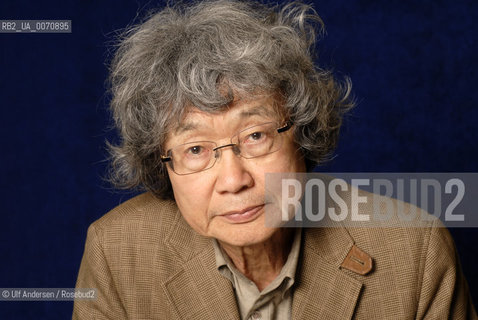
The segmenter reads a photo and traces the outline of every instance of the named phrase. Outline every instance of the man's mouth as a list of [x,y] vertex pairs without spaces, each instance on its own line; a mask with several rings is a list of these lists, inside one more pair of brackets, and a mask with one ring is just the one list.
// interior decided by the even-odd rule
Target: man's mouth
[[250,207],[240,210],[229,211],[221,215],[220,216],[232,223],[246,223],[251,221],[255,219],[262,213],[262,209],[264,208],[264,204],[259,205]]

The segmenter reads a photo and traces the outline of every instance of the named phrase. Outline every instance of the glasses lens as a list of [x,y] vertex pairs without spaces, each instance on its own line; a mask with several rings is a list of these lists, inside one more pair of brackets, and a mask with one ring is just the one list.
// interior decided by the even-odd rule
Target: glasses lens
[[199,141],[180,145],[172,149],[171,152],[172,161],[171,166],[174,172],[178,174],[188,174],[198,172],[212,167],[215,161],[214,153],[213,149],[217,146],[214,142],[204,141]]
[[280,135],[278,134],[277,129],[278,125],[274,122],[272,122],[248,128],[242,131],[237,135],[238,143],[241,152],[241,156],[245,158],[251,158],[258,157],[278,151],[280,149],[282,140]]

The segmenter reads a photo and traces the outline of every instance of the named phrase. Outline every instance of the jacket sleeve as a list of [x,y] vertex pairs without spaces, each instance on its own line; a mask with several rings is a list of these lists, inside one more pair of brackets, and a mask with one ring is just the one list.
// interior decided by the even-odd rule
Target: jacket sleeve
[[96,319],[126,319],[127,317],[120,297],[115,287],[114,281],[104,253],[101,238],[94,224],[89,227],[83,256],[76,285],[76,288],[87,288],[96,289],[96,296],[94,300],[75,300],[72,319],[76,320],[85,319],[85,320]]
[[476,312],[472,303],[467,284],[461,269],[453,240],[447,229],[437,220],[435,224],[430,230],[425,261],[422,270],[422,281],[418,299],[417,319],[478,319]]

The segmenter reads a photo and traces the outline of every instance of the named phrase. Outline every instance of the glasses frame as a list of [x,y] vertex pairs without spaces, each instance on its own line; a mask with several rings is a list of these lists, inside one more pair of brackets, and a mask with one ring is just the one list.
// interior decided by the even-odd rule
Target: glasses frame
[[[229,147],[233,147],[233,151],[238,155],[240,155],[240,150],[237,143],[232,143],[232,139],[237,136],[242,132],[254,127],[264,125],[270,122],[265,123],[246,128],[238,132],[231,137],[231,143],[225,144],[226,145],[217,146],[211,150],[214,152],[223,148]],[[166,150],[166,155],[160,155],[160,159],[162,163],[172,162],[173,158],[170,154],[172,149],[176,147]],[[286,121],[284,125],[276,129],[278,134],[288,131],[293,125],[291,121]],[[178,175],[188,175],[204,171],[209,169],[213,167],[217,160],[217,156],[216,159],[212,164],[212,165],[201,170],[188,173],[178,173],[174,170],[173,166],[170,165],[171,170]],[[195,141],[191,143],[198,142],[211,142],[217,144],[213,141]],[[255,158],[257,157],[249,157],[251,158],[243,157],[247,159]],[[278,150],[274,151],[275,152],[279,150],[283,146],[281,145]],[[274,152],[263,154],[266,155]]]

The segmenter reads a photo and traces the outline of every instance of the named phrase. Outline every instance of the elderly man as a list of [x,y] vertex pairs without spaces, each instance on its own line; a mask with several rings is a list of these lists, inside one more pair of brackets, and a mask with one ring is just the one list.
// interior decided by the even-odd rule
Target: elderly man
[[343,114],[351,107],[348,80],[340,86],[329,73],[313,65],[312,55],[316,30],[321,27],[321,20],[309,6],[293,2],[283,8],[269,7],[256,3],[220,0],[200,2],[190,7],[169,7],[152,15],[142,23],[130,29],[120,42],[111,67],[112,111],[122,139],[120,145],[112,146],[112,174],[115,185],[126,188],[142,187],[148,191],[120,205],[90,226],[76,287],[97,289],[96,301],[75,301],[73,318],[78,319],[379,319],[443,318],[464,319],[476,316],[455,254],[452,240],[446,230],[431,224],[429,228],[402,229],[318,228],[305,229],[268,226],[265,221],[266,211],[271,204],[266,197],[265,173],[305,172],[328,157],[335,146]]

